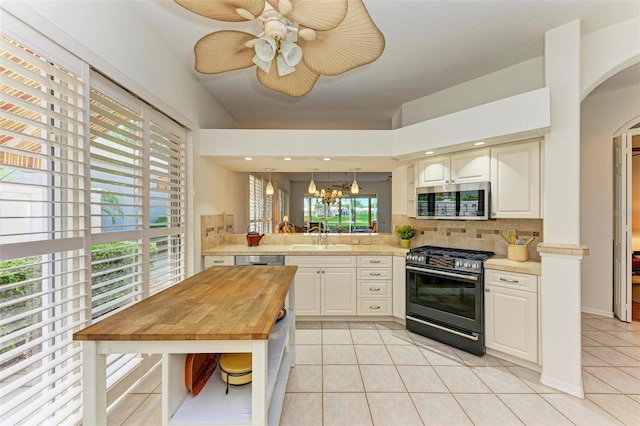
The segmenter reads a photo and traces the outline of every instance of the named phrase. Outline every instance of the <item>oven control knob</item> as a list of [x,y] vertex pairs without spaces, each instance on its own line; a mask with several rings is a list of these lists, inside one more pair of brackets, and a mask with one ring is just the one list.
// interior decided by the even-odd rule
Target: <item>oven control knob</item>
[[419,259],[420,262],[424,262],[425,261],[425,257],[424,256],[420,256]]
[[456,264],[456,267],[462,267],[463,265],[464,264],[460,261],[459,260]]
[[474,263],[472,266],[473,269],[479,269],[479,265],[478,263]]
[[465,268],[469,268],[471,266],[469,262],[465,262],[464,265]]

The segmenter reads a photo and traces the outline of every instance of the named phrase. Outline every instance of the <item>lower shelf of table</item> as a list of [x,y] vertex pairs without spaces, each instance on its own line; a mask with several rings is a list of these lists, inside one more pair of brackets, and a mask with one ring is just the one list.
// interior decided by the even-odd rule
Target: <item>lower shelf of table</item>
[[[221,379],[219,365],[200,393],[195,397],[188,394],[169,421],[169,425],[205,425],[226,424],[231,425],[252,424],[252,384],[237,386],[229,386],[229,391],[226,395],[227,384]],[[288,333],[295,315],[287,315],[283,320],[276,324],[270,336],[267,352],[268,356],[267,383],[268,424],[277,426],[280,416],[290,368],[292,363],[293,347],[288,341]],[[182,358],[187,356],[181,354],[179,364],[183,364]],[[188,392],[184,387],[184,393]]]

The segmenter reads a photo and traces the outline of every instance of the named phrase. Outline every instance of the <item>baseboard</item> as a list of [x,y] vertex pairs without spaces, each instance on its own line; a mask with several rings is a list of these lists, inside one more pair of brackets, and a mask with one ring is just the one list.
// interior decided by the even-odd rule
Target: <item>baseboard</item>
[[611,311],[605,311],[583,307],[581,309],[581,313],[585,313],[609,318],[613,318],[615,314]]
[[541,373],[540,382],[542,384],[559,390],[565,393],[575,396],[579,398],[584,398],[584,393],[582,383],[579,385],[572,384],[546,375],[544,373]]

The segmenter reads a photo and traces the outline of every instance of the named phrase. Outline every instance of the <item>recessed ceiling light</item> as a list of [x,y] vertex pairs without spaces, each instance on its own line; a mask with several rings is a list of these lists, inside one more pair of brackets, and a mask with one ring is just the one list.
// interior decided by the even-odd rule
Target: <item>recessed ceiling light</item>
[[331,158],[327,157],[323,158],[324,161],[331,161]]
[[425,154],[428,155],[434,154],[434,151],[426,151]]
[[245,157],[244,159],[248,161],[251,161],[253,159],[250,157]]
[[290,161],[293,160],[289,157],[285,157],[284,160],[286,161]]
[[482,141],[474,143],[474,146],[480,146],[485,144],[487,142]]

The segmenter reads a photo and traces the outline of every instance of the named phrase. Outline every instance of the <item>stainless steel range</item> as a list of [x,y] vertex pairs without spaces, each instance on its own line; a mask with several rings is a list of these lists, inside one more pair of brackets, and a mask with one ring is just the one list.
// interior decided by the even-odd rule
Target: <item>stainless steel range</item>
[[484,261],[494,256],[493,252],[458,249],[430,246],[422,246],[410,250],[406,257],[406,295],[407,301],[406,324],[408,330],[442,342],[477,355],[483,355],[485,351],[484,328]]

